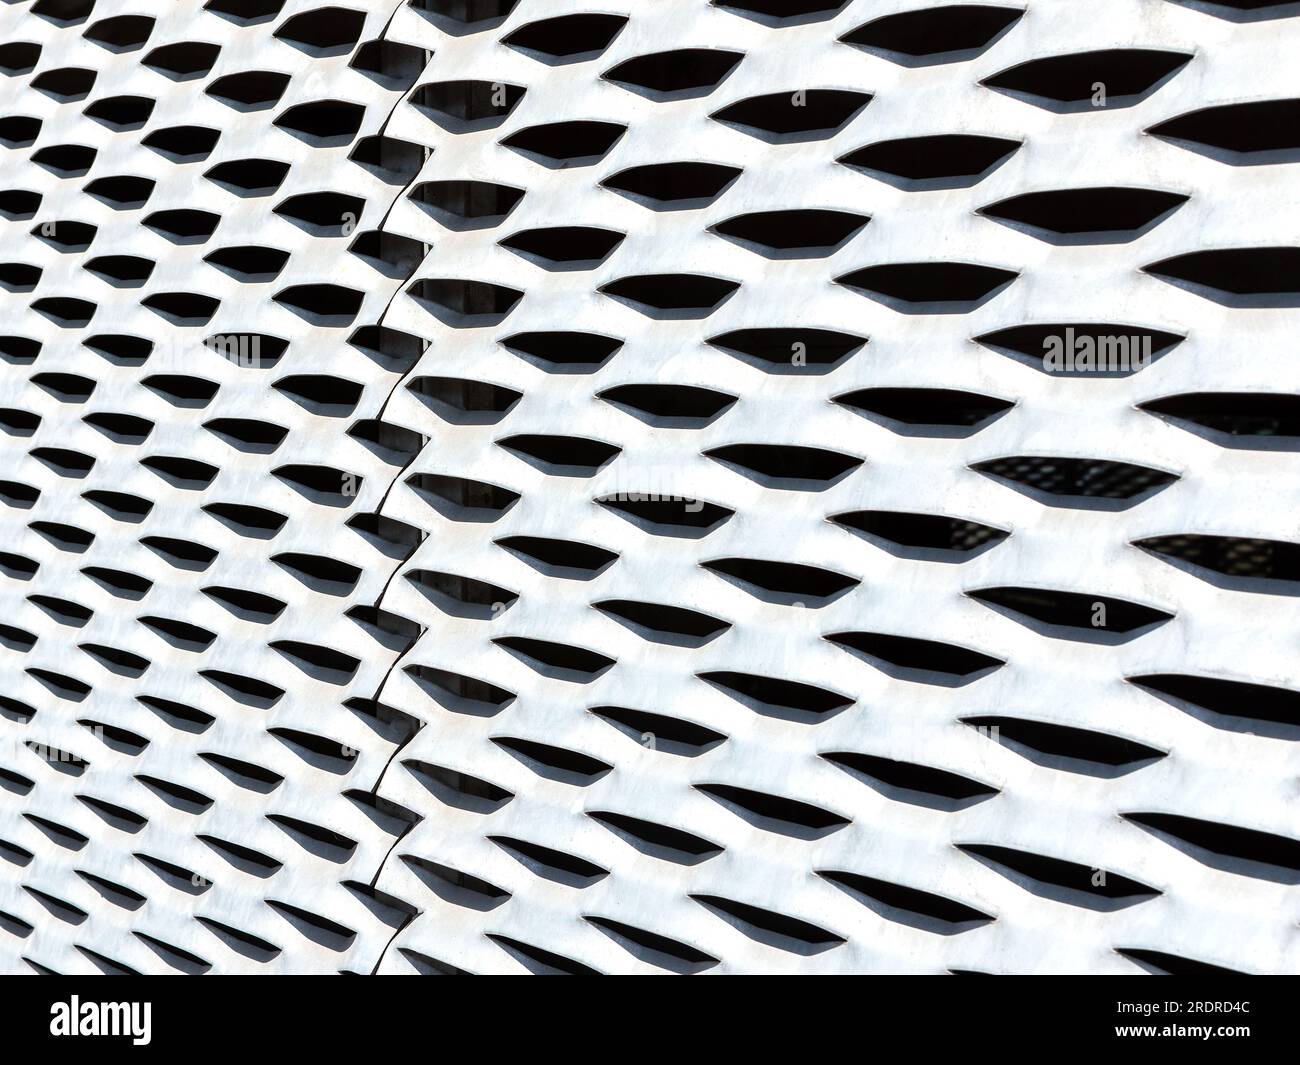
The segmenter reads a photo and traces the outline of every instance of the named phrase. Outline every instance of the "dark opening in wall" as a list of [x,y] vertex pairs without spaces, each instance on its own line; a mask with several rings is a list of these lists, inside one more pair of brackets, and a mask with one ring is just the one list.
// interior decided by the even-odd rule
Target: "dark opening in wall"
[[103,18],[86,29],[82,34],[85,38],[103,46],[111,52],[133,52],[137,48],[142,48],[153,32],[153,24],[156,20],[144,14],[122,14],[112,18]]
[[42,462],[59,475],[67,477],[81,478],[90,472],[97,460],[92,456],[70,449],[45,447],[31,449],[30,456]]
[[500,25],[513,11],[520,0],[408,0],[408,6],[423,14],[447,33],[454,36],[482,32]]
[[84,109],[83,114],[116,132],[142,128],[155,109],[155,100],[149,97],[120,95],[111,97],[102,97]]
[[1124,376],[1138,372],[1185,340],[1186,336],[1144,326],[1113,323],[1054,323],[1016,326],[995,331],[973,338],[979,343],[1046,373],[1083,378],[1102,376]]
[[[356,763],[359,752],[331,738],[296,729],[274,727],[267,730],[269,734],[276,737],[298,756],[315,767],[338,773],[347,773]],[[334,657],[328,659],[331,668],[344,659],[349,663],[357,661],[325,649],[316,649],[317,652],[327,652]],[[272,642],[271,647],[282,650],[281,645]]]
[[[417,472],[407,479],[407,483],[446,516],[458,521],[495,521],[521,498],[519,494],[499,486],[466,478]],[[442,507],[435,500],[451,505],[450,509]]]
[[605,932],[622,945],[631,944],[630,953],[640,959],[678,973],[699,972],[718,964],[719,959],[679,941],[614,920],[595,916],[584,915],[583,919]]
[[[957,843],[958,849],[997,867],[1002,867],[1047,888],[1047,897],[1078,905],[1090,905],[1083,899],[1092,895],[1099,903],[1118,900],[1141,902],[1162,894],[1158,890],[1097,866],[1073,862],[1000,846]],[[1071,893],[1064,896],[1052,888],[1063,888]],[[1096,906],[1108,909],[1114,907]]]
[[269,71],[248,71],[223,76],[212,82],[205,90],[206,94],[241,111],[252,111],[271,107],[281,99],[289,83],[291,77],[284,73]]
[[1202,290],[1201,294],[1216,293],[1227,294],[1220,302],[1253,306],[1294,306],[1300,295],[1300,247],[1272,246],[1207,250],[1183,254],[1143,267],[1144,271],[1174,283],[1183,282]]
[[[1300,691],[1201,675],[1171,674],[1152,674],[1125,678],[1131,683],[1156,695],[1168,697],[1176,707],[1183,703],[1217,716],[1247,722],[1269,722],[1300,730]],[[1211,721],[1223,727],[1225,722]]]
[[217,638],[217,634],[205,628],[175,619],[153,616],[143,616],[137,619],[139,623],[174,647],[197,653],[206,650]]
[[115,287],[138,287],[144,284],[157,266],[153,260],[135,256],[114,255],[97,257],[83,264],[83,269],[99,277]]
[[994,418],[1014,406],[1013,402],[974,393],[955,390],[922,388],[869,388],[834,397],[834,401],[852,409],[869,413],[907,426],[963,428],[983,427]]
[[[287,606],[285,602],[268,595],[244,589],[216,586],[201,588],[203,593],[237,616],[261,624],[268,624],[276,619]],[[277,780],[282,779],[267,771],[267,775]]]
[[951,187],[961,187],[976,183],[972,179],[981,178],[1021,147],[1022,142],[1004,138],[965,134],[942,134],[875,142],[838,158],[840,163],[863,171],[886,174],[910,183],[947,181]]
[[[521,757],[522,761],[543,775],[574,785],[587,786],[608,774],[614,767],[610,764],[582,753],[532,740],[512,737],[492,737],[492,742],[506,750]],[[554,770],[554,775],[545,770]]]
[[726,920],[744,934],[763,943],[798,954],[820,953],[846,942],[845,938],[809,922],[719,896],[690,894],[690,898],[716,914],[725,915]]
[[700,647],[731,628],[731,623],[701,612],[680,607],[619,599],[592,603],[593,607],[605,614],[629,623],[633,630],[647,640],[681,646]]
[[860,584],[859,579],[818,567],[794,563],[736,557],[700,562],[701,567],[725,577],[759,597],[780,602],[797,601],[798,605],[824,605],[848,589]]
[[350,234],[363,214],[366,203],[362,198],[338,192],[318,192],[292,196],[274,207],[274,213],[295,223],[301,228],[315,236],[341,236]]
[[159,47],[153,50],[141,60],[141,64],[151,68],[176,81],[190,80],[205,75],[214,65],[221,50],[219,45],[206,42],[195,42],[185,41]]
[[789,716],[792,712],[816,721],[825,720],[854,703],[853,699],[834,691],[801,682],[732,671],[710,671],[697,674],[699,678],[747,706],[757,713],[773,716]]
[[219,130],[207,127],[193,126],[177,126],[154,131],[142,140],[142,144],[175,164],[205,160],[214,149],[221,135]]
[[790,21],[814,21],[810,16],[821,16],[816,21],[829,17],[844,8],[848,0],[709,0],[714,6],[765,17],[776,22]]
[[31,161],[55,174],[58,178],[70,178],[84,175],[90,168],[98,154],[97,149],[82,145],[58,145],[40,149],[31,156]]
[[290,108],[275,119],[276,126],[318,147],[325,147],[346,143],[356,136],[364,117],[365,108],[358,104],[335,100],[324,100],[296,105]]
[[624,233],[593,227],[567,226],[522,231],[502,240],[501,245],[542,266],[564,269],[593,269],[604,261],[624,239]]
[[[588,811],[588,816],[625,838],[630,837],[655,849],[654,856],[693,864],[700,859],[710,857],[722,852],[724,848],[717,844],[685,831],[627,815],[605,811]],[[677,853],[670,855],[662,854],[664,850]]]
[[810,209],[761,212],[734,217],[710,227],[713,232],[732,239],[744,246],[775,258],[826,256],[838,250],[860,231],[870,220],[867,216],[839,211]]
[[419,376],[405,386],[411,393],[424,400],[445,420],[457,424],[495,424],[520,401],[524,394],[514,389],[486,382],[450,377]]
[[94,9],[96,0],[36,0],[31,9],[31,13],[47,19],[62,28],[80,23],[90,16]]
[[956,4],[930,7],[883,16],[865,24],[840,38],[844,43],[883,53],[890,57],[931,58],[945,57],[950,61],[970,58],[990,45],[1022,17],[1024,9],[970,4]]
[[525,840],[498,835],[486,837],[537,875],[576,887],[587,887],[609,875],[609,870],[575,855]]
[[237,534],[262,539],[273,537],[284,525],[288,520],[287,516],[264,508],[247,505],[217,502],[204,505],[201,510],[220,521]]
[[[1059,104],[1069,104],[1100,108],[1130,106],[1151,92],[1162,82],[1189,62],[1192,56],[1181,52],[1144,49],[1109,49],[1068,54],[1033,60],[1012,67],[982,80],[982,85]],[[1098,84],[1103,87],[1099,96]]]
[[986,799],[999,793],[998,788],[949,771],[906,761],[854,752],[824,752],[821,757],[834,764],[895,788],[941,799],[961,801]]
[[291,168],[288,163],[264,159],[241,159],[218,164],[204,174],[205,178],[238,195],[268,195],[280,187]]
[[418,172],[426,157],[427,149],[418,144],[380,135],[372,135],[361,139],[349,154],[348,159],[390,185],[405,186]]
[[432,698],[449,711],[477,717],[491,717],[501,712],[516,700],[516,694],[485,680],[423,665],[404,666],[404,671]]
[[615,562],[619,556],[614,552],[592,545],[573,541],[529,536],[512,536],[493,541],[499,546],[550,575],[586,580],[592,579]]
[[31,264],[23,263],[0,263],[0,289],[11,292],[20,293],[33,291],[40,280],[43,273],[42,269]]
[[289,18],[275,30],[273,36],[317,57],[347,54],[359,40],[366,20],[366,12],[335,6],[326,6],[306,10]]
[[701,754],[727,740],[728,736],[697,723],[666,715],[616,706],[597,706],[589,708],[592,714],[606,721],[637,742],[647,746],[652,741],[654,750],[691,757]]
[[42,46],[34,42],[13,41],[0,44],[0,73],[13,77],[28,73],[34,69],[42,52]]
[[630,384],[618,386],[597,393],[598,397],[632,414],[648,424],[681,428],[701,428],[709,424],[738,400],[736,396],[711,389],[685,385]]
[[876,294],[906,304],[946,304],[959,311],[972,310],[1014,281],[1020,275],[1014,271],[969,262],[916,262],[887,264],[867,267],[836,278],[836,282],[868,294]]
[[272,556],[271,560],[314,590],[333,595],[346,595],[353,589],[363,573],[359,567],[325,556],[291,552]]
[[[1144,765],[1165,757],[1168,753],[1126,738],[1050,722],[1034,721],[1016,717],[990,715],[961,718],[962,722],[977,730],[981,734],[1001,742],[1005,739],[1041,754],[1108,767],[1118,767]],[[1054,764],[1052,768],[1068,768]]]
[[499,808],[514,797],[513,793],[490,782],[460,771],[413,759],[403,760],[402,765],[445,803],[478,812],[489,812]]
[[468,133],[499,126],[525,96],[525,87],[508,83],[479,80],[462,80],[429,83],[421,86],[409,97],[410,103],[432,120],[454,133]]
[[[1134,962],[1148,972],[1161,975],[1210,976],[1246,975],[1240,971],[1159,951],[1133,948],[1115,947],[1116,953]],[[1228,0],[1216,0],[1225,4]]]
[[484,620],[492,620],[498,617],[519,598],[518,593],[484,581],[460,575],[425,569],[412,569],[403,574],[405,579],[443,611],[454,616]]
[[625,516],[635,525],[652,534],[685,538],[698,538],[711,532],[733,516],[735,511],[706,501],[681,495],[632,491],[605,497],[598,497],[595,502]]
[[43,125],[42,119],[26,116],[10,115],[0,119],[0,143],[11,149],[27,147],[34,143]]
[[[7,362],[20,365],[29,365],[35,362],[43,346],[40,342],[31,338],[12,336],[0,336],[0,358]],[[29,413],[15,411],[14,414],[21,414],[24,419],[33,417],[32,427],[39,423],[39,418]]]
[[218,334],[207,337],[204,341],[204,346],[238,367],[252,369],[267,369],[276,366],[288,348],[288,341],[265,334],[235,332]]
[[712,276],[691,274],[658,274],[626,277],[612,281],[600,287],[601,293],[624,300],[639,308],[646,308],[650,311],[678,312],[700,317],[707,316],[740,287],[740,283]]
[[511,893],[483,879],[454,868],[413,855],[405,854],[399,856],[425,884],[445,901],[477,910],[489,910],[511,897]]
[[[921,674],[936,674],[949,677],[968,678],[985,675],[1005,665],[1005,661],[984,653],[960,646],[929,640],[875,632],[842,632],[829,634],[825,638],[837,646],[856,652],[885,664]],[[919,676],[913,679],[925,679]]]
[[538,125],[524,128],[503,139],[500,144],[517,151],[536,162],[556,168],[586,166],[596,163],[607,154],[626,131],[626,125],[611,122],[578,120]]
[[[87,531],[68,524],[45,521],[32,521],[28,526],[44,538],[58,550],[75,553],[82,553],[95,541],[95,535]],[[38,603],[43,597],[37,597],[32,600]]]
[[[885,907],[883,915],[888,919],[900,920],[899,911],[925,918],[944,926],[941,930],[946,934],[967,930],[994,921],[995,917],[955,900],[907,886],[855,873],[840,871],[818,870],[816,874],[853,892]],[[903,918],[903,923],[913,923]]]
[[315,324],[331,327],[343,327],[352,323],[361,309],[366,294],[358,290],[330,284],[308,284],[294,286],[276,293],[274,300]]
[[863,464],[863,459],[827,449],[792,445],[758,444],[735,444],[706,450],[705,456],[755,478],[770,487],[792,490],[819,491],[837,482]]
[[77,875],[84,880],[105,899],[115,905],[131,910],[137,909],[148,899],[143,894],[110,880],[82,870],[76,870]]
[[701,162],[682,162],[645,165],[625,169],[603,180],[600,185],[613,190],[626,193],[642,201],[652,201],[647,206],[672,205],[679,209],[704,207],[718,197],[743,171],[737,167]]
[[1022,486],[1044,495],[1072,499],[1128,500],[1146,497],[1178,480],[1178,475],[1129,463],[1094,459],[1032,456],[1019,456],[973,463],[971,468],[981,473]]
[[1113,187],[1099,187],[1048,191],[1024,194],[981,208],[978,213],[1058,234],[1115,233],[1132,233],[1142,230],[1186,201],[1188,196],[1152,189]]
[[206,255],[203,260],[211,265],[221,269],[237,280],[246,283],[264,283],[275,279],[284,268],[289,258],[289,253],[282,250],[258,246],[238,246],[219,249]]
[[268,21],[278,14],[284,5],[285,0],[205,0],[204,9],[218,15],[222,16],[239,25],[251,25]]
[[483,281],[454,278],[428,278],[415,281],[406,289],[413,298],[446,324],[456,326],[482,326],[500,324],[524,295],[523,291]]
[[410,194],[412,201],[425,207],[442,225],[454,230],[490,228],[500,224],[510,213],[524,196],[524,190],[508,186],[479,181],[456,181],[421,182]]
[[514,354],[536,364],[551,372],[562,372],[567,369],[576,372],[591,372],[603,365],[624,345],[622,340],[591,333],[557,331],[522,333],[503,339],[499,342]]
[[719,49],[681,49],[638,56],[621,62],[603,75],[605,79],[634,90],[641,89],[653,99],[674,99],[706,95],[725,79],[744,57],[744,53]]
[[215,720],[213,716],[205,712],[181,703],[146,695],[142,695],[135,698],[170,725],[181,730],[196,733],[204,732]]
[[65,67],[45,71],[33,78],[30,84],[32,88],[49,96],[60,103],[67,103],[86,99],[97,78],[97,71],[85,68]]
[[155,181],[147,178],[130,176],[117,176],[96,179],[90,182],[84,187],[83,191],[117,210],[137,209],[145,204],[151,195],[156,185]]
[[357,932],[325,917],[278,900],[267,898],[265,903],[282,916],[304,937],[328,949],[340,952],[347,950],[355,940]]
[[194,542],[182,539],[157,536],[141,537],[141,544],[150,548],[167,562],[177,568],[199,571],[205,570],[218,555],[216,550]]
[[177,209],[155,212],[144,218],[142,224],[174,243],[181,244],[196,244],[205,242],[213,233],[221,221],[221,215],[212,212],[190,209]]
[[566,975],[583,976],[602,975],[598,970],[562,955],[534,946],[501,934],[487,933],[487,938],[524,965],[531,973],[539,975]]
[[214,297],[196,293],[158,293],[141,300],[142,305],[154,311],[174,325],[191,328],[206,325],[215,314],[221,302]]
[[1205,108],[1169,119],[1151,127],[1145,132],[1174,142],[1217,149],[1235,156],[1250,156],[1300,150],[1300,99],[1290,98],[1223,105]]
[[715,112],[711,117],[717,121],[764,139],[823,139],[839,131],[871,101],[871,94],[843,90],[813,89],[793,89],[788,92],[776,93],[745,99]]
[[253,934],[204,916],[196,915],[195,919],[231,949],[240,955],[262,963],[272,961],[282,952],[280,948]]
[[[1300,872],[1300,841],[1267,832],[1172,814],[1143,812],[1120,814],[1125,820],[1199,848],[1221,858],[1276,866],[1293,873]],[[1238,867],[1227,870],[1245,875],[1256,875],[1251,871]],[[1294,882],[1293,878],[1287,877],[1287,882]]]
[[1171,619],[1173,615],[1165,611],[1113,597],[1038,588],[1014,587],[994,587],[967,591],[967,595],[977,600],[1038,621],[1048,625],[1078,629],[1085,633],[1105,632],[1130,633]]
[[25,189],[7,189],[0,193],[0,214],[12,221],[19,221],[34,216],[43,197],[40,193]]
[[584,682],[594,679],[616,664],[614,659],[589,649],[526,637],[509,636],[493,638],[492,643],[509,651],[529,663],[536,663],[554,670],[560,679]]
[[740,330],[709,338],[708,343],[770,373],[827,373],[867,344],[867,338],[828,330],[809,328],[765,328]]
[[155,506],[153,501],[127,493],[115,492],[104,490],[92,490],[82,494],[85,498],[116,520],[138,522],[148,515]]
[[1244,443],[1264,443],[1272,439],[1287,441],[1300,437],[1300,396],[1288,393],[1256,393],[1200,392],[1165,397],[1138,404],[1140,409],[1166,417],[1175,423],[1197,425],[1231,437],[1245,438]]
[[[554,61],[577,62],[594,58],[604,51],[628,21],[627,16],[612,14],[578,13],[533,22],[513,31],[501,40],[507,46]],[[508,10],[515,5],[510,2]]]
[[349,65],[390,90],[406,92],[414,84],[426,65],[425,51],[417,47],[388,39],[377,39],[362,43]]
[[122,598],[140,600],[152,587],[153,582],[139,575],[118,570],[101,567],[85,567],[80,572],[93,581],[110,594]]
[[[1135,540],[1134,545],[1165,559],[1239,580],[1242,588],[1249,588],[1252,581],[1280,581],[1292,584],[1300,581],[1300,544],[1269,539],[1192,534],[1174,534]],[[1263,586],[1258,591],[1268,591]]]

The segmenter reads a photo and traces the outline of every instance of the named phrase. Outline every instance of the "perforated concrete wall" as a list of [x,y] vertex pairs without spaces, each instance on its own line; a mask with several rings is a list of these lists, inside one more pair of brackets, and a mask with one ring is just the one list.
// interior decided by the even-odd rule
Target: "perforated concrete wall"
[[908,0],[374,0],[4,0],[0,28],[0,970],[19,972],[1109,973],[1300,970],[1296,743],[1300,736],[1300,387],[1299,4],[1126,0],[953,4]]

